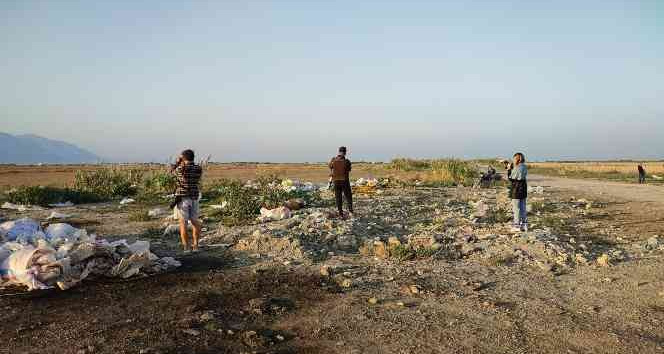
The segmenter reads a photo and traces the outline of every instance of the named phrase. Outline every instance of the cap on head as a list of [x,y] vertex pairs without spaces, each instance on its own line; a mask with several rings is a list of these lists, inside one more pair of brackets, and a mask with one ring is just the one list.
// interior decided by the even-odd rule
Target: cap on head
[[183,151],[181,155],[182,155],[183,159],[187,161],[194,161],[195,156],[194,151],[190,149],[187,149]]

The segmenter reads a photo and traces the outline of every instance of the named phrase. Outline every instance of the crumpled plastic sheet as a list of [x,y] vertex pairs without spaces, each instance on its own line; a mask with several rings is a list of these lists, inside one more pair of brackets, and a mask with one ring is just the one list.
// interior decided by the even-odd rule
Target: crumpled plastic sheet
[[20,205],[8,202],[4,202],[0,207],[0,208],[5,209],[16,210],[20,212],[29,211],[38,211],[43,210],[45,209],[39,206],[25,205]]
[[528,192],[530,193],[539,194],[543,194],[544,192],[544,187],[540,186],[528,186]]
[[123,198],[120,202],[121,205],[125,205],[127,204],[134,203],[135,201],[134,199],[130,198]]
[[291,210],[286,207],[280,207],[273,209],[261,208],[260,212],[261,214],[259,220],[263,222],[268,221],[276,221],[291,218]]
[[49,204],[49,206],[54,207],[70,207],[74,206],[74,202],[73,204],[71,201],[67,201],[63,203],[59,203]]
[[360,178],[353,183],[351,184],[354,186],[363,186],[374,187],[378,186],[379,182],[376,178],[370,177],[368,178]]
[[146,241],[137,241],[130,244],[125,240],[110,242],[104,239],[97,239],[95,235],[88,235],[86,230],[75,228],[68,224],[60,223],[50,225],[43,231],[35,220],[27,219],[20,219],[0,224],[0,236],[8,241],[0,243],[0,288],[12,285],[24,285],[28,290],[47,289],[57,287],[63,290],[71,288],[89,276],[119,277],[124,279],[139,275],[157,273],[181,266],[180,262],[171,257],[160,258],[150,251],[150,243]]
[[65,219],[70,218],[73,216],[70,214],[66,214],[53,211],[47,218],[47,220],[61,219]]

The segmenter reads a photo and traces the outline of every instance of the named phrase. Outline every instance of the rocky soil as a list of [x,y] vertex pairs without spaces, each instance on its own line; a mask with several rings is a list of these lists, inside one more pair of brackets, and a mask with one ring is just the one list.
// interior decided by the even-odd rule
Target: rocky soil
[[[650,221],[664,215],[664,205],[647,205],[648,215],[642,215],[643,206],[601,195],[591,195],[560,189],[533,190],[529,201],[531,226],[529,232],[510,233],[510,206],[503,188],[477,190],[465,188],[398,188],[356,196],[356,215],[344,221],[331,212],[331,195],[324,194],[325,205],[295,211],[290,219],[229,228],[208,220],[202,243],[206,250],[193,256],[179,253],[176,235],[162,233],[169,222],[161,217],[147,222],[128,222],[128,214],[138,206],[110,204],[76,206],[58,211],[76,215],[67,221],[108,238],[150,239],[153,251],[162,256],[176,256],[184,265],[171,273],[125,282],[98,279],[64,292],[0,293],[0,338],[7,353],[509,353],[654,353],[664,351],[664,236],[664,229]],[[2,211],[1,217],[8,220],[27,215],[44,221],[52,210],[35,211]]]

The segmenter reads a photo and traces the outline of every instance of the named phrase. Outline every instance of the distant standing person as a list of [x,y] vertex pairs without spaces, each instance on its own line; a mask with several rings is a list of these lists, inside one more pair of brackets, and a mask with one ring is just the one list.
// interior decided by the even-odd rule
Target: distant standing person
[[639,164],[637,168],[638,168],[639,184],[641,184],[645,183],[646,176],[646,172],[642,164]]
[[[171,170],[175,175],[177,180],[176,197],[176,213],[179,219],[181,240],[185,254],[191,251],[198,252],[198,242],[201,231],[201,223],[199,220],[199,198],[200,194],[199,187],[202,171],[201,166],[194,163],[194,151],[187,149],[178,157],[176,164],[172,166]],[[187,232],[188,221],[192,223],[193,230],[191,249]]]
[[352,168],[351,162],[346,158],[347,148],[343,146],[338,149],[338,155],[331,160],[329,164],[330,171],[335,193],[336,204],[340,217],[344,218],[345,216],[343,212],[343,198],[345,197],[348,207],[349,212],[352,216],[353,211],[352,192],[349,175]]
[[511,183],[510,197],[512,200],[513,213],[514,215],[512,231],[515,232],[524,231],[528,231],[527,207],[527,178],[528,170],[525,161],[525,157],[521,152],[514,154],[512,167],[509,171],[508,177]]

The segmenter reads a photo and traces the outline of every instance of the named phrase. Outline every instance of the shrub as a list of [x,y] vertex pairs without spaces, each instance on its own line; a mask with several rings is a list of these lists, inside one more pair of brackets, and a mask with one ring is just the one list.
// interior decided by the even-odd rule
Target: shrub
[[260,204],[256,196],[256,190],[249,188],[245,188],[243,183],[239,180],[223,179],[213,183],[210,195],[214,196],[215,200],[220,203],[225,201],[227,204],[223,211],[223,217],[231,220],[225,224],[241,223],[252,219],[259,214]]
[[176,187],[177,181],[175,175],[166,171],[156,171],[151,173],[148,177],[144,178],[143,183],[144,192],[148,193],[169,194],[174,192]]
[[412,248],[407,245],[396,245],[390,249],[390,255],[394,258],[400,261],[404,261],[412,259],[416,257],[416,253]]
[[79,170],[75,172],[74,183],[74,189],[78,191],[91,194],[97,196],[102,199],[110,199],[134,195],[137,187],[141,182],[144,174],[144,170],[134,169],[104,168],[99,170],[87,171]]
[[164,195],[168,195],[174,193],[177,182],[175,175],[166,171],[155,171],[144,178],[140,189],[137,193],[137,199],[143,202],[161,202]]
[[536,201],[531,203],[531,212],[535,214],[556,212],[556,207],[555,205],[551,203],[547,203],[543,201]]
[[391,160],[390,164],[388,166],[389,169],[400,171],[414,171],[427,170],[431,168],[431,164],[429,160],[423,160],[404,158],[396,158]]
[[500,224],[505,223],[512,221],[513,216],[513,212],[509,209],[505,209],[498,207],[492,208],[488,211],[484,219],[485,222],[488,223]]
[[479,175],[477,167],[474,163],[457,159],[438,159],[432,161],[431,165],[433,180],[451,184],[454,185],[462,185],[469,186],[473,185],[475,179]]
[[129,221],[138,222],[142,222],[149,221],[152,219],[151,218],[148,211],[147,210],[139,209],[140,210],[135,210],[130,213],[129,216]]
[[392,160],[388,166],[389,169],[400,171],[425,171],[429,173],[423,177],[425,184],[433,186],[451,186],[460,185],[471,186],[479,175],[478,169],[476,163],[453,158],[424,160],[401,158],[397,158]]
[[49,204],[62,203],[69,201],[76,204],[96,202],[101,201],[97,196],[89,193],[74,190],[66,188],[61,188],[37,186],[25,186],[9,191],[7,194],[7,200],[12,203],[18,204],[31,205],[48,206]]
[[297,191],[285,191],[281,186],[281,181],[274,176],[258,177],[255,187],[246,187],[240,180],[222,179],[212,183],[210,188],[206,189],[205,194],[210,200],[220,204],[226,201],[227,205],[222,211],[214,212],[214,217],[220,219],[227,225],[231,225],[240,224],[256,217],[259,213],[261,206],[270,209],[282,206],[285,202],[291,199],[298,198],[303,199],[307,205],[319,204],[322,200],[320,193],[316,192]]

